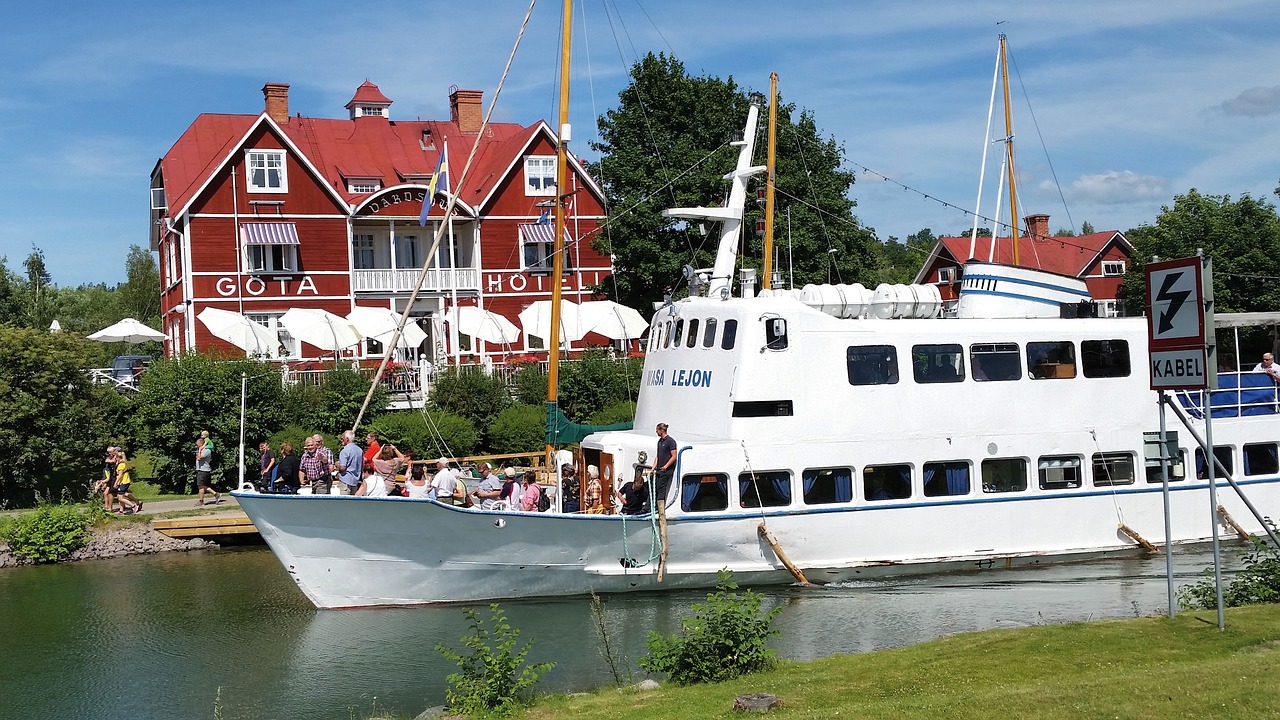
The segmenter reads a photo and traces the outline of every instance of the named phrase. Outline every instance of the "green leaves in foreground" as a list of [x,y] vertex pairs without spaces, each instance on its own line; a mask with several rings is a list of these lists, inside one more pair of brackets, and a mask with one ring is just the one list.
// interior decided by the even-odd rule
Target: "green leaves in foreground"
[[[14,517],[0,532],[13,554],[28,558],[38,563],[53,563],[87,544],[89,539],[88,526],[93,518],[85,513],[80,506],[69,504],[45,504],[39,506],[37,510]],[[91,509],[99,506],[91,503]]]
[[720,570],[715,592],[708,594],[706,602],[693,604],[694,616],[683,618],[681,632],[666,638],[651,630],[647,639],[649,655],[639,660],[638,665],[646,671],[665,673],[672,682],[683,685],[727,680],[741,675],[771,669],[776,665],[775,651],[766,647],[768,638],[779,633],[770,626],[781,607],[762,614],[760,610],[762,596],[748,589],[740,595],[729,571]]
[[446,697],[453,710],[465,714],[484,714],[507,715],[527,701],[526,692],[536,684],[540,676],[553,668],[555,664],[547,662],[528,665],[520,670],[532,645],[532,641],[526,643],[518,653],[512,653],[520,630],[510,627],[499,603],[490,604],[490,619],[487,626],[472,607],[463,610],[468,620],[470,633],[461,639],[470,652],[464,655],[443,644],[438,644],[437,649],[445,658],[456,663],[461,672],[451,674],[446,678],[450,686],[446,691]]
[[[1223,590],[1223,602],[1225,607],[1232,607],[1280,602],[1280,551],[1255,536],[1250,536],[1254,547],[1242,559],[1244,568],[1233,577]],[[1177,588],[1177,600],[1184,609],[1214,609],[1217,604],[1213,570],[1211,566],[1204,571],[1205,577],[1194,583]]]

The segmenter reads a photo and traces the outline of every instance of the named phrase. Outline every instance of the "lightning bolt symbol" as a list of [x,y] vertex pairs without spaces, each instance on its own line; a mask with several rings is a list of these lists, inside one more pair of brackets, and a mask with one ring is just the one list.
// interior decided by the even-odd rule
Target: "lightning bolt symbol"
[[1172,329],[1173,319],[1177,314],[1180,308],[1191,294],[1191,291],[1173,291],[1172,286],[1183,276],[1184,272],[1168,273],[1164,278],[1162,285],[1155,298],[1159,302],[1168,302],[1167,309],[1160,313],[1157,334],[1163,334]]

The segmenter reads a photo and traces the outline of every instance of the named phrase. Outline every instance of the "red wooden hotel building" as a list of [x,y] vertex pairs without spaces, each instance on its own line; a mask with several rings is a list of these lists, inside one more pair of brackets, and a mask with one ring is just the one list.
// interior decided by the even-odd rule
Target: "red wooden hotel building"
[[[291,337],[278,320],[290,308],[320,308],[345,317],[355,305],[404,310],[443,215],[443,202],[432,208],[426,228],[419,225],[420,206],[447,139],[450,186],[459,195],[450,238],[447,233],[411,314],[429,339],[409,354],[439,362],[455,356],[501,363],[513,353],[545,352],[546,339],[522,334],[512,347],[452,333],[441,319],[449,306],[478,306],[508,318],[519,327],[518,313],[533,301],[551,299],[552,226],[540,221],[555,199],[555,135],[546,122],[489,124],[463,188],[455,187],[482,124],[482,92],[453,89],[449,121],[400,121],[391,116],[392,101],[366,80],[348,104],[346,120],[289,116],[288,84],[264,85],[265,110],[259,115],[200,114],[156,165],[151,176],[151,248],[159,253],[166,354],[190,351],[243,352],[212,335],[196,317],[205,306],[239,312],[277,332],[286,359],[321,358],[325,353]],[[610,258],[595,251],[589,242],[604,219],[602,191],[572,156],[567,181],[565,300],[592,300],[589,288],[604,281],[611,272]],[[357,357],[380,357],[383,349],[375,343],[362,344]],[[572,347],[610,342],[591,333]]]

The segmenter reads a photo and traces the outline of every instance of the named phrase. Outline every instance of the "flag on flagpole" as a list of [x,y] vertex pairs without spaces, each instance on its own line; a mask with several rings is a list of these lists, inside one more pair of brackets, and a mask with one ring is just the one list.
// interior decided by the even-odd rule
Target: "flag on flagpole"
[[420,226],[426,227],[430,210],[434,202],[435,196],[440,193],[449,193],[447,150],[447,140],[439,156],[437,165],[432,175],[428,188],[424,197],[420,214]]

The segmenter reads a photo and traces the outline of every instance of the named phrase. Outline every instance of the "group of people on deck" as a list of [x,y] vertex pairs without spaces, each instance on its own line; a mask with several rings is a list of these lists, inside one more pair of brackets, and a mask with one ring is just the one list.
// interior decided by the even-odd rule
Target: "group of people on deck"
[[[436,500],[443,503],[486,510],[545,511],[558,502],[561,512],[599,514],[609,510],[597,466],[587,465],[585,486],[581,483],[570,452],[560,450],[555,459],[560,469],[560,483],[546,488],[539,484],[536,470],[520,471],[510,466],[499,470],[487,462],[480,462],[473,470],[479,481],[471,490],[458,469],[452,468],[445,457],[435,461],[435,472],[429,473],[425,463],[415,462],[391,443],[381,444],[377,432],[368,432],[364,449],[356,443],[353,431],[345,431],[336,459],[319,434],[305,438],[300,456],[291,442],[280,443],[278,456],[267,441],[261,441],[258,492],[296,494],[306,488],[315,495],[331,495],[336,487],[340,494],[367,497],[401,497]],[[676,442],[666,434],[667,426],[659,423],[657,455],[652,469],[655,494],[665,497],[674,473]],[[621,486],[615,493],[622,514],[640,514],[649,512],[651,491],[644,478],[646,467],[638,467],[635,479]]]

